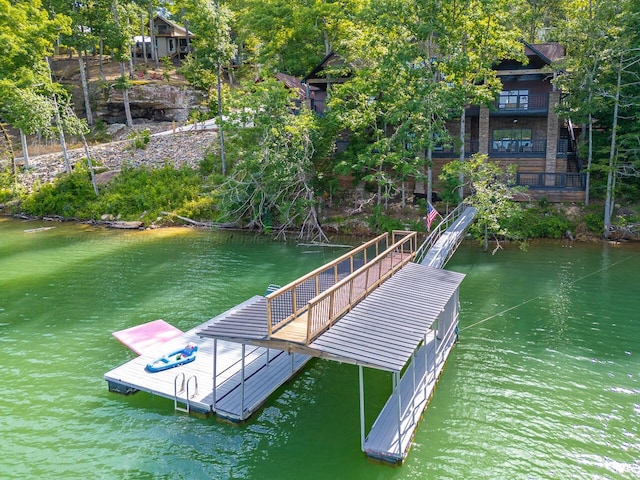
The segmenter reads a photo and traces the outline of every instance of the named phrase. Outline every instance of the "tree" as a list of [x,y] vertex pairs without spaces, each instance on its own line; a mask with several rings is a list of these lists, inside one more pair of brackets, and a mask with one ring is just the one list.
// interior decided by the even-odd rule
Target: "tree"
[[[450,2],[443,2],[436,14],[438,18],[438,49],[440,53],[437,65],[445,82],[451,87],[452,94],[456,101],[456,108],[459,118],[459,159],[462,163],[465,158],[466,118],[466,106],[471,105],[486,105],[495,98],[501,89],[501,83],[492,67],[497,59],[517,59],[525,62],[522,44],[518,40],[518,30],[507,28],[509,11],[506,0],[493,1],[473,0],[455,0]],[[462,199],[463,193],[460,189],[459,194]]]
[[[586,123],[587,133],[587,205],[590,198],[591,172],[602,171],[606,177],[606,187],[604,207],[604,237],[608,236],[611,229],[617,177],[620,165],[628,162],[623,156],[627,148],[620,145],[633,145],[634,131],[636,112],[640,102],[638,87],[640,83],[640,36],[638,32],[638,0],[626,0],[616,3],[589,0],[580,4],[572,16],[562,26],[559,33],[567,45],[568,55],[563,65],[567,72],[557,83],[569,92],[568,107],[571,115]],[[594,149],[594,131],[596,126],[608,136],[608,147],[600,151]],[[627,143],[627,133],[631,133],[631,142]]]
[[191,61],[188,65],[192,72],[192,77],[195,72],[207,71],[215,75],[218,124],[218,131],[220,143],[222,174],[226,175],[226,155],[224,131],[222,84],[222,78],[223,68],[228,68],[238,49],[231,38],[231,27],[233,19],[233,13],[225,6],[220,4],[219,0],[191,0],[186,6],[186,17],[193,29],[195,37],[192,41],[194,51],[191,56]]
[[[54,42],[60,33],[69,33],[69,19],[63,15],[57,15],[53,18],[49,18],[40,1],[16,1],[0,0],[0,43],[2,50],[0,57],[0,118],[11,123],[17,128],[28,134],[44,128],[50,123],[52,108],[47,101],[53,88],[48,69],[47,57],[53,53]],[[15,173],[15,159],[12,155],[12,169]]]
[[327,240],[322,230],[317,213],[312,160],[315,152],[314,142],[318,133],[314,117],[308,110],[302,109],[293,114],[294,96],[279,83],[269,78],[262,82],[249,84],[233,98],[233,110],[225,126],[229,133],[229,156],[233,163],[233,171],[220,189],[221,206],[228,220],[266,232],[275,231],[278,237],[285,237],[288,230],[297,228],[299,238]]
[[121,89],[123,94],[123,102],[126,118],[127,126],[131,128],[133,127],[129,98],[129,93],[130,83],[125,73],[125,63],[130,59],[131,51],[131,43],[134,32],[131,26],[128,16],[132,11],[119,4],[118,0],[113,0],[112,9],[113,19],[115,28],[112,35],[109,39],[114,53],[114,57],[120,64],[120,77],[117,84],[117,88]]
[[387,4],[373,4],[362,11],[358,21],[368,33],[366,42],[352,44],[348,52],[352,57],[351,63],[360,65],[348,83],[332,87],[328,116],[334,116],[342,127],[350,132],[351,143],[348,155],[343,155],[339,166],[365,181],[374,183],[378,189],[378,203],[390,196],[400,183],[404,205],[405,191],[405,180],[410,176],[420,179],[427,177],[427,192],[431,194],[431,153],[436,142],[446,139],[445,121],[448,114],[448,93],[439,79],[432,60],[436,51],[434,43],[435,26],[426,19],[433,18],[427,14],[436,7],[435,2],[420,2],[411,0]]
[[619,36],[619,26],[610,20],[615,14],[616,5],[606,1],[589,0],[575,3],[572,13],[558,28],[558,36],[568,52],[559,65],[565,73],[556,80],[557,85],[568,94],[564,103],[565,114],[577,122],[585,125],[586,133],[582,137],[587,153],[585,204],[589,206],[590,198],[592,165],[594,161],[594,124],[603,108],[603,100],[598,91],[606,64],[611,62],[611,40]]
[[497,243],[494,253],[500,248],[499,237],[510,238],[514,236],[505,225],[521,214],[521,207],[511,199],[523,190],[519,187],[512,187],[517,165],[511,165],[504,169],[497,164],[489,161],[487,155],[476,154],[469,160],[462,162],[458,160],[451,162],[444,166],[442,176],[443,183],[450,183],[450,179],[465,178],[467,183],[458,187],[467,187],[471,194],[464,199],[466,203],[476,208],[476,222],[480,227],[480,232],[483,239],[484,251],[488,251],[488,243],[489,233],[493,236]]

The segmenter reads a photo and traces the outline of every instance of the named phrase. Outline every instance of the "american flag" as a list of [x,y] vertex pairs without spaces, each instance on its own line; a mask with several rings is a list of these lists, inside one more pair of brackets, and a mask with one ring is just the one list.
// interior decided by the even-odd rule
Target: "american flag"
[[428,201],[426,221],[427,229],[429,232],[433,221],[439,214],[435,208]]

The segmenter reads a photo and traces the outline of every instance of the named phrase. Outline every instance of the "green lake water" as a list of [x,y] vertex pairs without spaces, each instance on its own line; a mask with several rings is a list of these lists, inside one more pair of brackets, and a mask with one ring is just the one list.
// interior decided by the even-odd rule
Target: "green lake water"
[[[173,402],[144,393],[128,396],[110,393],[102,375],[135,355],[111,336],[112,332],[160,318],[186,331],[254,295],[263,293],[268,283],[286,283],[345,251],[267,242],[251,235],[183,229],[167,229],[144,232],[112,231],[81,225],[17,221],[0,217],[0,455],[0,479],[228,479],[640,479],[640,246],[626,245],[545,243],[531,245],[527,253],[510,246],[492,256],[471,243],[461,246],[446,268],[467,274],[461,288],[460,340],[451,355],[404,466],[392,467],[368,461],[360,450],[357,367],[313,359],[294,380],[284,385],[250,421],[239,426],[173,412]],[[391,390],[391,375],[365,369],[367,424],[369,428]],[[24,230],[50,226],[54,229],[29,233]]]

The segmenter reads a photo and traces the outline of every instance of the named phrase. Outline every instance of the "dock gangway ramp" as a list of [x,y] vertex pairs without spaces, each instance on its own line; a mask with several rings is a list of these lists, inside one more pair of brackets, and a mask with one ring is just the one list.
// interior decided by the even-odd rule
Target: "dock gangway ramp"
[[444,218],[429,235],[418,249],[414,261],[416,263],[436,268],[443,268],[455,252],[457,248],[464,238],[466,232],[475,219],[477,211],[474,207],[465,204],[461,204]]

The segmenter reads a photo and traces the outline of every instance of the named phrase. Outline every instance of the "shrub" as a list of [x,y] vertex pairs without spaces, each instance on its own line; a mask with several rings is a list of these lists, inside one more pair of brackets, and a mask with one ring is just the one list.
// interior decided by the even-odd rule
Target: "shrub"
[[150,141],[151,134],[149,129],[145,129],[139,132],[131,132],[128,137],[131,141],[133,148],[138,149],[145,149]]
[[390,232],[393,230],[404,230],[404,224],[401,220],[393,218],[387,215],[382,213],[382,209],[380,205],[376,205],[373,210],[372,214],[369,218],[369,224],[370,228],[376,231],[383,231]]
[[36,216],[56,215],[73,218],[86,218],[91,217],[91,207],[96,199],[87,166],[79,163],[70,174],[64,174],[60,176],[52,183],[43,185],[34,192],[25,196],[22,200],[21,208],[24,213]]

